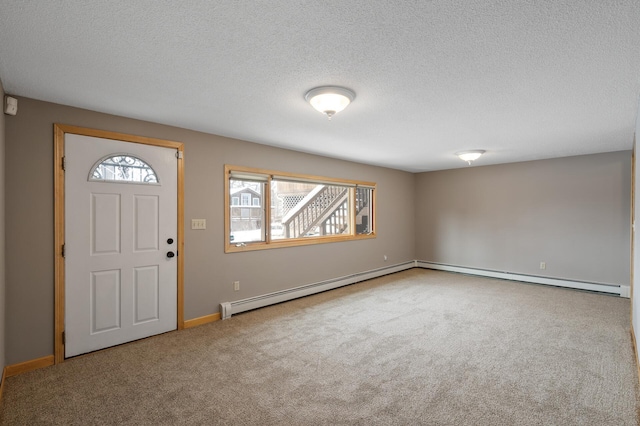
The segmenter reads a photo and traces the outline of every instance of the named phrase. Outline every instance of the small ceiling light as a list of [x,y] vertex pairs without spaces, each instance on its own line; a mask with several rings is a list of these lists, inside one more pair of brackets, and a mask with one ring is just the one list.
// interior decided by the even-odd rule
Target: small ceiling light
[[461,160],[466,161],[471,166],[471,162],[477,159],[483,154],[487,151],[481,150],[471,150],[469,151],[465,151],[456,153],[456,154]]
[[355,99],[355,93],[348,89],[342,87],[330,86],[324,86],[312,89],[306,93],[305,98],[315,109],[324,114],[331,120],[331,117],[345,108]]

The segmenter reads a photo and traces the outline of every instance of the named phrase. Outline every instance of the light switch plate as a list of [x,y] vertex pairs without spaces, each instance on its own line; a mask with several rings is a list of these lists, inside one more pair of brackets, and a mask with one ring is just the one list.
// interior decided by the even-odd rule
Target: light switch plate
[[192,219],[191,225],[191,229],[194,230],[202,230],[206,229],[206,219]]

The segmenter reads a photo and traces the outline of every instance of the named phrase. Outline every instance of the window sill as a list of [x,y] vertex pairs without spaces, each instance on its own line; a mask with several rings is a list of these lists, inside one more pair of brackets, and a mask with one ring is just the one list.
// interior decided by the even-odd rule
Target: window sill
[[275,240],[268,242],[226,243],[225,246],[225,253],[233,253],[282,248],[330,243],[352,241],[371,239],[376,237],[376,233],[371,233],[371,234],[340,236],[310,237],[286,240]]

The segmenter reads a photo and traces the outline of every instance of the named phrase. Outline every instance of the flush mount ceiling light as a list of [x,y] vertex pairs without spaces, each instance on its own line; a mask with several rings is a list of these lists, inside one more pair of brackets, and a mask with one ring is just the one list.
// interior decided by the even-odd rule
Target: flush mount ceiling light
[[333,86],[324,86],[312,89],[306,93],[305,98],[315,109],[324,114],[331,120],[331,117],[345,108],[354,100],[355,96],[354,92],[346,88]]
[[481,150],[470,150],[468,151],[464,151],[456,153],[456,154],[461,160],[466,161],[471,166],[471,162],[477,159],[483,154],[487,151]]

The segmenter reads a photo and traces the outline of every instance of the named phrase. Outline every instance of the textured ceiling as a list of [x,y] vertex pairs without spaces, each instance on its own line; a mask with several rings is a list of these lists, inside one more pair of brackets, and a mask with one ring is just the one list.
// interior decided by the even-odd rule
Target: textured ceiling
[[[501,0],[391,1],[387,0],[309,1],[110,0],[22,1],[0,0],[0,77],[7,93],[207,132],[302,151],[411,171],[421,171],[468,167],[453,154],[470,148],[488,150],[474,165],[482,165],[631,149],[640,89],[640,0],[547,0],[531,1]],[[356,101],[329,121],[304,102],[305,91],[319,85],[341,85],[356,91]]]

